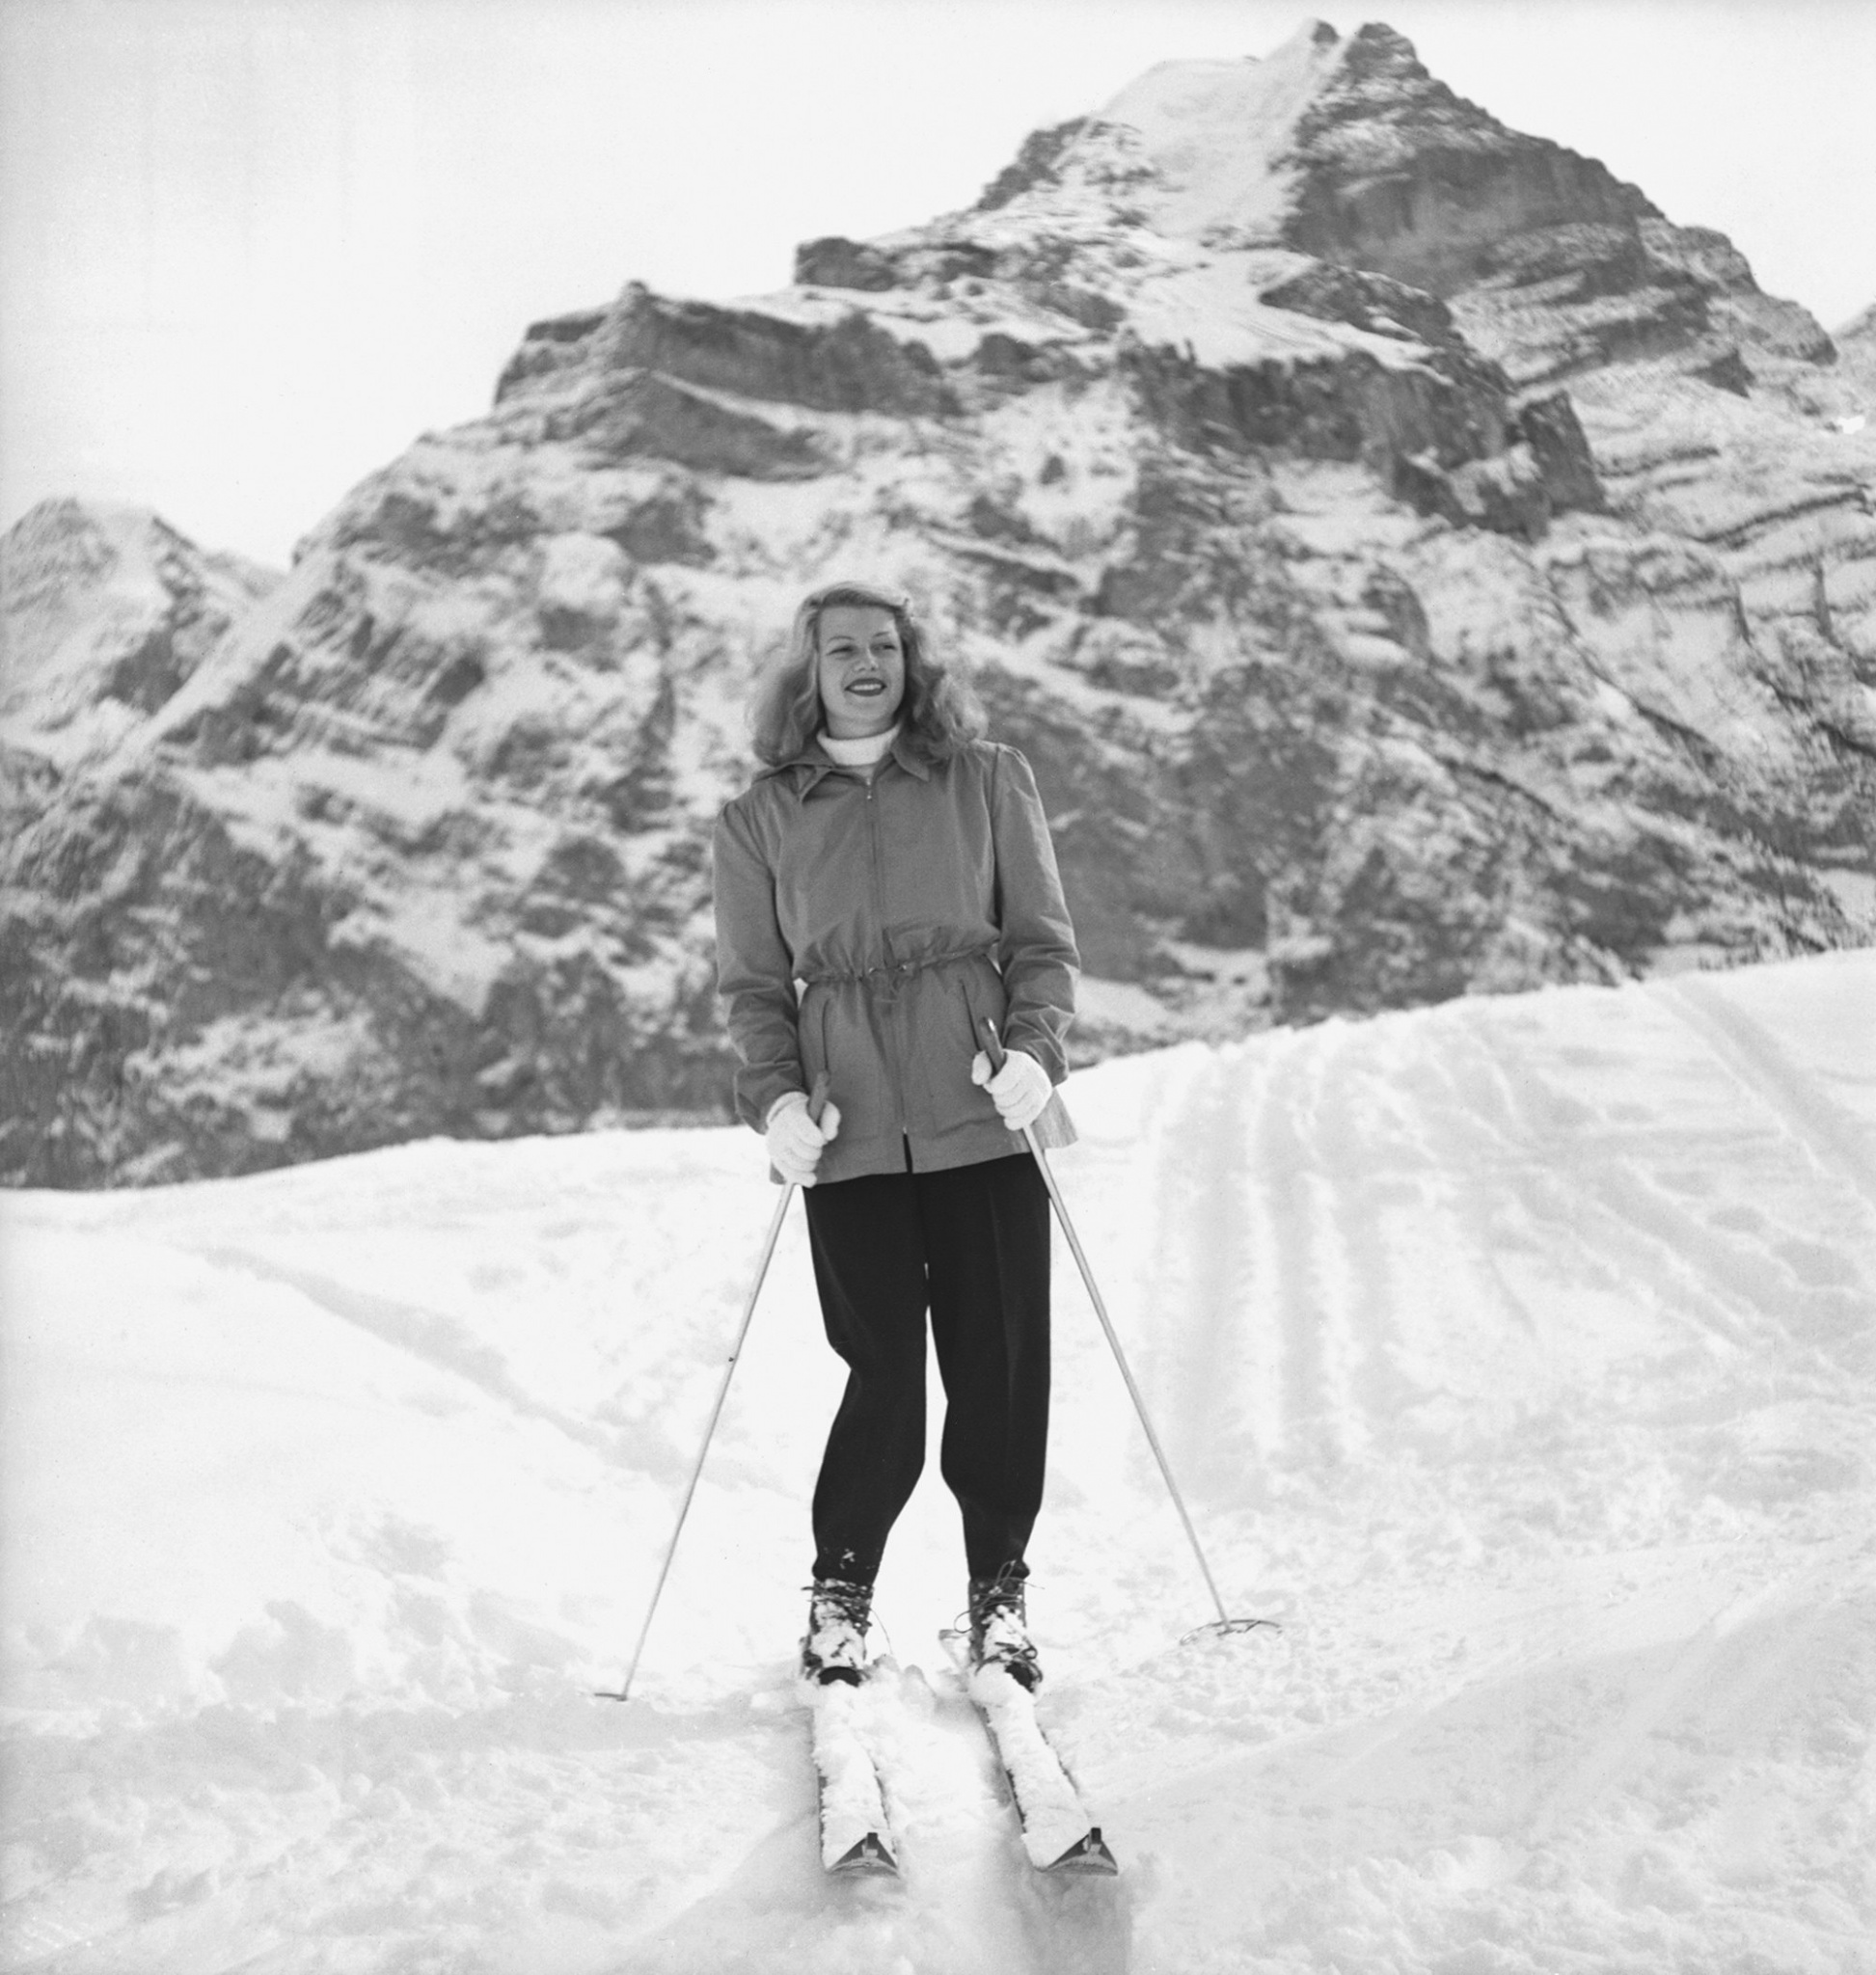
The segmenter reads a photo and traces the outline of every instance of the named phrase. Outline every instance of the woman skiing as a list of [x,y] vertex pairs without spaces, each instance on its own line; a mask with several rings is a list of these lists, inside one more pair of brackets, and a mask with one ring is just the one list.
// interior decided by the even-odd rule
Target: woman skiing
[[[815,1556],[802,1673],[820,1682],[861,1678],[873,1586],[887,1536],[923,1466],[927,1311],[947,1401],[940,1469],[963,1512],[972,1655],[1033,1688],[1041,1677],[1026,1627],[1024,1554],[1043,1492],[1049,1385],[1049,1206],[1045,1183],[1020,1134],[1042,1117],[1061,1077],[1079,960],[1034,778],[1020,753],[982,739],[984,716],[963,682],[935,659],[907,597],[860,582],[838,582],[811,593],[797,611],[788,662],[767,682],[754,710],[755,748],[766,768],[720,815],[714,844],[719,986],[736,1053],[738,1115],[763,1134],[772,1168],[804,1189],[814,1270],[828,1339],[850,1370],[813,1495]],[[992,1020],[1008,1053],[995,1073],[979,1041],[983,1019]],[[825,1070],[831,1099],[816,1123],[806,1094]],[[1044,1123],[1061,1144],[1071,1135],[1058,1105]]]

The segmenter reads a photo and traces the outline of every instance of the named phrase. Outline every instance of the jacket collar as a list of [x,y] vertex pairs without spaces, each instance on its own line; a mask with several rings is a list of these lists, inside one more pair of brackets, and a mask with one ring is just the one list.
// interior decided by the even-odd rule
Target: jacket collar
[[[756,780],[788,775],[793,778],[795,796],[802,799],[829,774],[841,771],[822,746],[818,734],[788,760],[761,771]],[[921,781],[929,781],[931,773],[930,766],[908,747],[907,731],[902,726],[885,757]]]

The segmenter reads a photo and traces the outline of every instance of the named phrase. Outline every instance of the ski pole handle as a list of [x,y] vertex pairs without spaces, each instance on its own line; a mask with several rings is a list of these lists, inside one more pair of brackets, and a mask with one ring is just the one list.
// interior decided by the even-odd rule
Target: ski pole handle
[[[829,1074],[825,1069],[816,1075],[807,1099],[807,1110],[810,1121],[818,1124],[829,1100]],[[783,1182],[783,1177],[773,1165],[769,1168],[771,1181],[786,1184],[791,1191],[795,1182]]]
[[1006,1060],[1006,1052],[1001,1042],[995,1021],[986,1015],[978,1019],[977,1028],[979,1039],[991,1064],[992,1074],[1000,1072]]

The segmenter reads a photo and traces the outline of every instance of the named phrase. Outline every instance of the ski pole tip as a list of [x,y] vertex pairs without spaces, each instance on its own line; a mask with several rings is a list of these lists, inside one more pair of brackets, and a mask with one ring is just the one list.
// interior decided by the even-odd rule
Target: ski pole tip
[[1182,1646],[1201,1637],[1238,1635],[1264,1629],[1275,1631],[1283,1629],[1277,1620],[1260,1617],[1235,1617],[1207,1622],[1184,1635],[1179,1642]]

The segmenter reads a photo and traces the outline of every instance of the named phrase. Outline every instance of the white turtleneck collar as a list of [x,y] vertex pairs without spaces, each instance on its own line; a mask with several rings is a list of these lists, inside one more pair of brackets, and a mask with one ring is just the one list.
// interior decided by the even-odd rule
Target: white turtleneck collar
[[884,733],[862,739],[841,740],[823,730],[818,737],[821,745],[831,760],[844,768],[864,770],[876,768],[888,753],[900,729],[896,724]]

